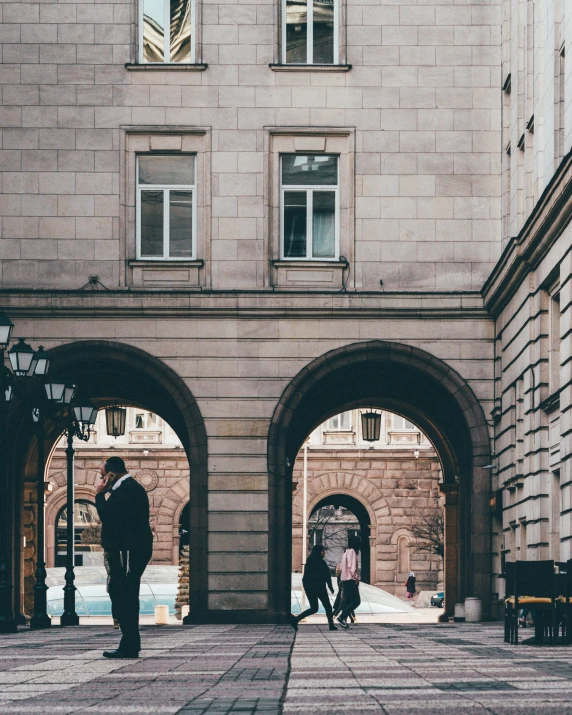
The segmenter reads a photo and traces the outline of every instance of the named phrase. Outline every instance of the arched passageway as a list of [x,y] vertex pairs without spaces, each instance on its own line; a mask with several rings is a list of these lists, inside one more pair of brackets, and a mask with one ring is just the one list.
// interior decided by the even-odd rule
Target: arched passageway
[[[82,341],[59,346],[50,350],[51,361],[50,374],[55,377],[63,376],[76,382],[83,397],[88,398],[99,408],[115,403],[133,406],[148,410],[160,416],[169,423],[179,438],[188,458],[190,473],[190,506],[187,512],[190,549],[191,588],[190,593],[190,612],[198,619],[207,611],[207,438],[203,420],[195,400],[185,383],[173,370],[156,358],[133,346],[110,341]],[[23,605],[23,592],[29,592],[33,583],[33,572],[23,570],[24,556],[18,536],[21,530],[22,520],[21,508],[23,484],[36,481],[37,459],[37,443],[27,408],[21,403],[15,403],[9,421],[10,429],[8,443],[11,447],[8,462],[17,501],[14,511],[14,593],[16,610],[21,612]],[[60,436],[60,430],[48,422],[46,426],[45,454],[49,455]]]
[[[344,508],[353,514],[359,524],[359,535],[361,542],[360,566],[361,570],[361,580],[366,583],[371,583],[370,522],[370,517],[368,512],[364,505],[356,498],[348,494],[333,494],[325,497],[312,507],[310,514],[310,519],[316,512],[324,507],[331,506],[335,509]],[[347,546],[348,539],[345,533],[343,547]]]
[[475,593],[482,597],[485,615],[490,611],[490,543],[489,472],[482,468],[490,462],[489,437],[485,418],[477,398],[463,378],[445,363],[426,352],[410,346],[384,341],[372,341],[349,345],[326,354],[313,361],[294,378],[283,394],[272,418],[268,441],[269,499],[269,601],[277,616],[288,611],[290,589],[291,537],[291,486],[293,465],[297,454],[308,435],[327,418],[349,409],[373,406],[397,413],[416,423],[432,442],[440,458],[443,478],[441,489],[445,496],[445,576],[447,609],[451,611],[458,600]]

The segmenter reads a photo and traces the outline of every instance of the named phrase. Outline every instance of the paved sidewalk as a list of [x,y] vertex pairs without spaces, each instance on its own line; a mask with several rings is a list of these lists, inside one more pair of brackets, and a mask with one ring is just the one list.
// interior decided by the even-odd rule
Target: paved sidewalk
[[30,713],[142,714],[259,713],[309,714],[322,713],[386,713],[390,715],[445,714],[547,715],[572,714],[572,647],[505,646],[500,624],[426,625],[360,624],[348,632],[331,632],[319,625],[301,626],[297,635],[287,626],[251,626],[143,627],[143,656],[137,661],[106,661],[100,652],[116,645],[118,634],[108,627],[90,626],[38,632],[23,631],[13,636],[0,636],[0,713]]

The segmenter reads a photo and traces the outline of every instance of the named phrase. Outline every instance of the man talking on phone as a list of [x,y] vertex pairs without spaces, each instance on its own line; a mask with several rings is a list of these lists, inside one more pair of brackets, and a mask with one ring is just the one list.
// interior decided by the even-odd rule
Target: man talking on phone
[[108,658],[137,658],[141,649],[139,629],[139,593],[141,577],[152,555],[153,538],[149,523],[149,502],[145,489],[127,472],[124,460],[114,455],[101,465],[101,480],[96,489],[96,506],[102,526],[101,536],[102,546],[107,555],[109,566],[109,591],[114,613],[117,617],[122,634],[118,650],[106,651],[102,654]]

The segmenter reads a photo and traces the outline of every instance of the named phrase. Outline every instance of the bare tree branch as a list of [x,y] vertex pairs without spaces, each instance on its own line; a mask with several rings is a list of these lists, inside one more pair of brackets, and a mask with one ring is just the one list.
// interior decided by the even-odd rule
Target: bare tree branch
[[416,540],[415,547],[418,551],[424,551],[437,554],[442,557],[444,554],[444,516],[441,509],[422,514],[412,526],[410,531]]

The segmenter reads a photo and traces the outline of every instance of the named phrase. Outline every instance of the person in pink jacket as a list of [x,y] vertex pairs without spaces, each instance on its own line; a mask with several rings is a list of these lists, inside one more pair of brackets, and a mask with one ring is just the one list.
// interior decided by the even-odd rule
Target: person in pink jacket
[[359,576],[358,557],[361,545],[360,537],[354,536],[350,538],[349,547],[345,550],[341,563],[341,585],[343,590],[342,601],[342,611],[337,621],[342,628],[349,628],[347,621],[349,614],[357,609],[361,601],[359,593]]

